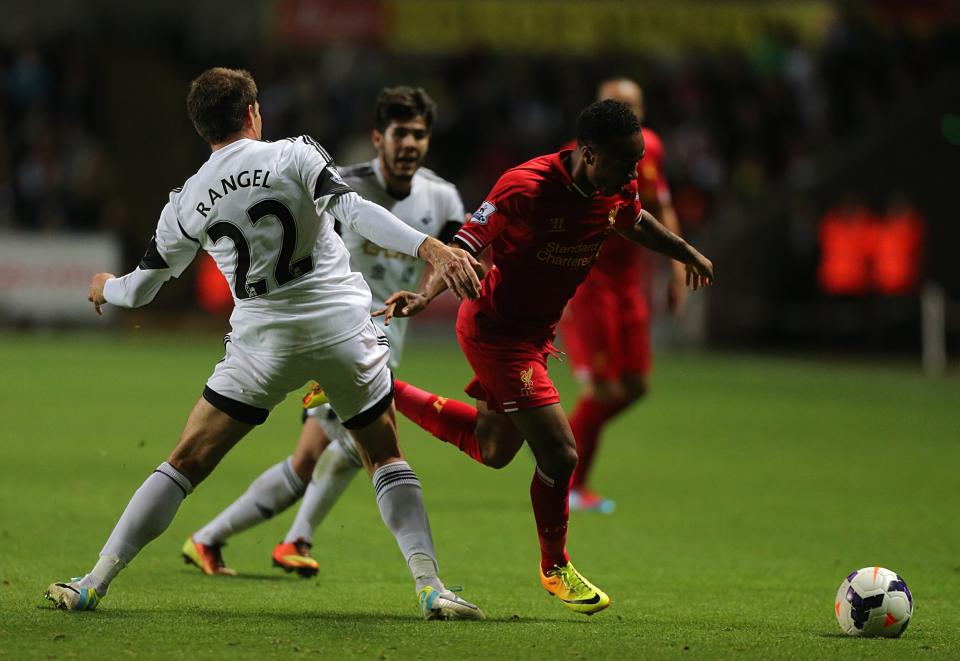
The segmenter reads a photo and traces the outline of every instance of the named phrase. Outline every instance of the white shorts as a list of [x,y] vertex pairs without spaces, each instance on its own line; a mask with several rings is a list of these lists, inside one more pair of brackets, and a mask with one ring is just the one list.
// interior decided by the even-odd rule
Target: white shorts
[[332,407],[346,428],[353,429],[363,428],[381,415],[392,404],[393,380],[388,364],[390,353],[386,335],[371,321],[355,335],[334,345],[284,356],[249,352],[225,339],[226,355],[216,366],[204,389],[203,397],[213,406],[242,422],[259,425],[266,420],[270,410],[283,400],[289,392],[302,386],[310,379],[318,381],[325,391]]

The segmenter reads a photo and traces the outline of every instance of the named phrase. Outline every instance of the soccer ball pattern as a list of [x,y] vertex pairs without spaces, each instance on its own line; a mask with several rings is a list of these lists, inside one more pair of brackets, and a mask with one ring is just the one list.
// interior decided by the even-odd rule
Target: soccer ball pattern
[[913,613],[913,597],[904,580],[893,571],[880,567],[868,567],[853,572],[847,576],[838,588],[835,605],[835,611],[840,626],[847,635],[894,637],[900,636],[907,627]]

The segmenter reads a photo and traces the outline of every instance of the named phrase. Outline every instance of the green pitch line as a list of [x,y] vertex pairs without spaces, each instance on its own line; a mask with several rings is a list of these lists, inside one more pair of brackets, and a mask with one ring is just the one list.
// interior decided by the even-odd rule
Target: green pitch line
[[[299,428],[297,396],[291,396],[188,498],[170,529],[144,551],[116,581],[96,614],[50,611],[41,597],[47,583],[87,571],[131,493],[168,452],[222,349],[217,337],[141,338],[0,335],[0,658],[199,658],[605,658],[904,659],[954,658],[960,646],[960,528],[955,524],[960,460],[960,381],[929,382],[905,368],[730,356],[658,356],[650,398],[612,425],[596,463],[595,486],[618,503],[613,516],[578,514],[571,521],[570,551],[577,567],[613,597],[613,607],[591,619],[569,613],[538,587],[536,538],[527,494],[533,463],[525,451],[503,472],[486,469],[403,421],[400,441],[423,483],[445,579],[483,607],[491,619],[480,623],[419,622],[413,589],[394,542],[380,522],[369,481],[359,476],[315,537],[320,577],[308,582],[271,569],[268,554],[292,520],[293,509],[232,540],[223,553],[240,578],[212,579],[181,563],[178,550],[184,538],[237,496],[259,472],[290,453]],[[859,640],[843,637],[833,617],[833,592],[850,570],[877,563],[904,575],[917,599],[913,622],[900,640]],[[461,396],[468,368],[454,346],[409,346],[401,375],[446,396]],[[564,365],[552,365],[567,407],[576,391]]]

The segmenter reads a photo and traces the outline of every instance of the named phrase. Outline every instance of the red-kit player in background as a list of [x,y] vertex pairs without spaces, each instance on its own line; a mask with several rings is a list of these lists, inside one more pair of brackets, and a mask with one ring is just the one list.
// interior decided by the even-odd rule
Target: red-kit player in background
[[[540,577],[544,587],[574,611],[590,614],[609,606],[609,598],[581,575],[570,562],[566,549],[569,485],[577,460],[575,439],[547,370],[546,357],[554,351],[551,343],[565,305],[587,275],[605,240],[615,233],[685,263],[688,282],[694,289],[712,282],[713,264],[640,207],[635,171],[645,149],[639,121],[628,105],[609,100],[591,104],[577,119],[577,148],[539,157],[504,173],[486,200],[454,238],[458,244],[477,255],[490,245],[493,264],[483,281],[480,298],[461,303],[457,323],[458,341],[476,376],[465,391],[477,399],[477,408],[435,395],[396,380],[394,393],[398,409],[415,423],[484,464],[498,469],[509,463],[526,440],[537,459],[530,492],[541,550]],[[385,316],[409,316],[422,310],[445,286],[432,278],[421,293],[398,292],[386,300]]]
[[[582,385],[581,395],[569,419],[577,443],[578,463],[573,475],[570,497],[570,510],[610,513],[614,508],[614,502],[598,495],[588,488],[587,481],[603,428],[612,419],[647,393],[651,362],[649,284],[652,268],[650,254],[624,238],[616,236],[606,242],[595,265],[568,305],[560,326],[560,333],[576,376]],[[680,230],[663,168],[664,149],[658,135],[644,126],[642,130],[646,151],[637,169],[637,184],[642,206],[656,216],[668,230],[679,236]],[[602,81],[598,88],[598,100],[611,99],[627,104],[642,122],[644,118],[643,91],[636,82],[622,77]],[[671,313],[678,314],[685,299],[683,264],[671,260],[671,276],[668,282],[667,301]]]

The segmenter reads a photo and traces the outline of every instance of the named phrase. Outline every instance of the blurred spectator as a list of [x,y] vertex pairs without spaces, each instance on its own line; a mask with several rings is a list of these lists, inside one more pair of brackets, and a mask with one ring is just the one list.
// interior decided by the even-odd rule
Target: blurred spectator
[[[565,143],[577,112],[591,100],[596,82],[614,71],[639,79],[650,93],[649,122],[663,137],[678,208],[690,229],[708,223],[721,212],[741,210],[784,181],[795,187],[810,186],[819,172],[818,158],[890,106],[960,60],[953,26],[931,22],[924,33],[910,29],[910,22],[862,11],[862,4],[840,4],[820,43],[803,42],[788,25],[771,22],[764,40],[715,51],[586,57],[511,54],[477,50],[433,56],[386,51],[369,42],[341,41],[317,49],[292,47],[267,35],[248,51],[218,53],[218,59],[254,69],[260,85],[267,137],[303,134],[312,134],[344,163],[364,159],[370,99],[383,84],[414,83],[426,86],[441,104],[430,165],[460,185],[467,207],[477,204],[502,170]],[[118,200],[114,173],[123,170],[104,130],[123,109],[104,106],[107,99],[118,98],[93,87],[109,85],[96,64],[106,50],[101,42],[66,37],[39,43],[25,41],[0,48],[0,126],[10,142],[0,146],[0,225],[36,228],[42,214],[74,229],[116,227],[116,214],[106,211]],[[209,54],[164,48],[164,61],[184,82],[209,63]],[[135,46],[148,53],[151,44],[178,43],[176,24],[138,35]],[[149,221],[128,231],[139,236]],[[50,202],[62,211],[51,216]]]
[[115,198],[108,151],[92,122],[97,113],[94,91],[85,61],[86,50],[60,40],[45,45],[22,40],[11,53],[0,50],[0,123],[11,142],[0,142],[0,227],[51,231],[107,229],[100,224]]

